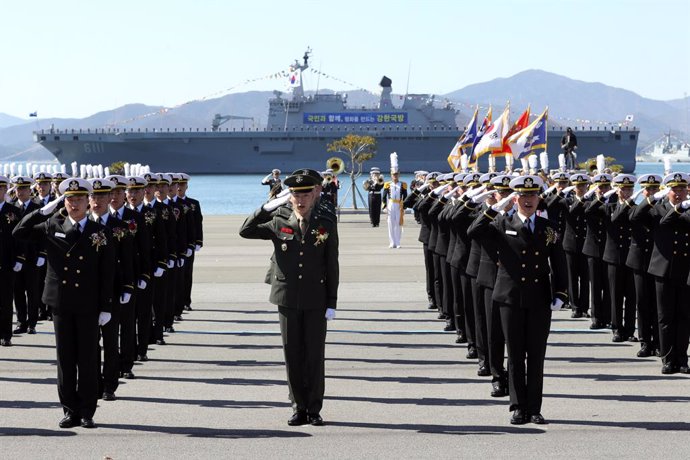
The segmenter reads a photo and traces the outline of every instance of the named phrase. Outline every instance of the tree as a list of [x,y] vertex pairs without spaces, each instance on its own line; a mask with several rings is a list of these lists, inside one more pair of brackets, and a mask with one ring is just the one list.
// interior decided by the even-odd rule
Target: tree
[[109,170],[110,174],[123,175],[124,173],[124,166],[125,162],[121,161],[120,161],[112,163],[109,167]]
[[353,195],[353,207],[357,210],[357,202],[356,198],[357,194],[356,183],[356,179],[361,176],[364,162],[371,159],[375,156],[377,147],[375,138],[371,136],[362,136],[354,134],[349,134],[341,138],[336,140],[328,144],[327,149],[328,152],[333,152],[347,156],[350,164],[349,173],[351,181],[351,187]]
[[[579,168],[589,172],[593,171],[597,167],[596,158],[590,158],[579,164],[578,165]],[[605,163],[606,167],[611,169],[612,172],[617,173],[622,171],[623,169],[622,165],[613,163],[617,160],[613,157],[605,157]],[[600,173],[603,171],[599,171]]]

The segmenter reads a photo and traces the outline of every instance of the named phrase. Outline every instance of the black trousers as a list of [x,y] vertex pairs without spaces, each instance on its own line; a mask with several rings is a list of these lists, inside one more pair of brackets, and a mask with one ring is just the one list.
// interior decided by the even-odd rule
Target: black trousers
[[98,320],[98,312],[78,315],[71,313],[61,313],[53,312],[53,320],[56,342],[58,381],[58,394],[65,414],[77,417],[92,418],[95,412],[98,398],[98,387],[99,373],[98,366],[99,356],[98,337],[99,333]]
[[165,324],[166,306],[169,301],[168,284],[169,268],[161,277],[152,277],[153,285],[153,297],[152,301],[153,307],[153,318],[152,327],[153,340],[163,340],[163,329]]
[[152,321],[153,301],[154,279],[152,276],[147,284],[146,290],[137,289],[137,297],[135,306],[136,318],[136,332],[135,336],[136,344],[135,348],[137,355],[146,356],[153,326]]
[[635,306],[635,288],[634,277],[631,269],[623,265],[607,264],[609,288],[611,303],[611,308],[612,328],[614,333],[618,333],[626,339],[634,335],[636,315]]
[[189,260],[185,259],[185,265],[182,267],[176,267],[175,270],[177,273],[177,277],[175,287],[175,295],[173,309],[173,316],[180,316],[184,310],[184,306],[186,301],[186,285],[187,267]]
[[500,315],[507,346],[510,401],[510,411],[517,409],[525,410],[527,414],[532,415],[541,413],[543,386],[543,373],[545,354],[551,319],[551,311],[546,304],[535,303],[531,308],[525,308],[500,304]]
[[121,372],[128,372],[132,370],[133,365],[136,353],[135,344],[136,346],[136,303],[138,299],[138,294],[141,290],[136,288],[128,303],[124,305],[120,305],[120,319],[119,324],[120,334],[119,338],[120,344],[120,352],[119,359]]
[[166,302],[164,308],[164,315],[163,326],[172,328],[177,305],[177,298],[179,291],[179,287],[181,279],[180,274],[181,268],[177,267],[176,262],[173,268],[166,271],[165,277],[167,278],[166,285]]
[[473,303],[475,322],[475,346],[477,350],[478,359],[478,363],[480,367],[487,364],[487,326],[486,313],[484,301],[484,297],[482,289],[477,282],[477,278],[473,277],[469,277],[470,279]]
[[506,373],[504,366],[505,344],[505,340],[502,327],[499,306],[493,300],[493,289],[480,286],[484,299],[487,334],[487,356],[488,362],[492,375],[492,381],[496,381],[505,377]]
[[566,259],[568,275],[569,302],[573,311],[584,313],[589,312],[589,289],[588,272],[587,257],[580,253],[576,253],[566,252]]
[[454,318],[456,327],[456,331],[458,335],[466,336],[466,328],[464,308],[463,304],[462,285],[460,275],[460,269],[451,266],[451,283],[453,294],[454,303],[453,307],[454,313]]
[[51,315],[49,308],[41,301],[41,297],[44,289],[46,273],[47,273],[47,262],[40,267],[36,267],[36,286],[35,290],[37,298],[38,314],[39,318],[40,316],[47,317]]
[[381,192],[377,193],[369,193],[368,198],[369,216],[371,225],[375,226],[379,226],[380,220],[382,199],[381,196]]
[[[100,327],[101,333],[103,357],[102,358],[102,369],[100,373],[99,386],[99,394],[105,391],[113,393],[117,390],[119,383],[120,363],[119,342],[118,338],[121,306],[119,303],[119,299],[115,299],[116,305],[114,305],[110,321],[105,325]],[[98,353],[99,365],[101,362],[101,354]]]
[[14,282],[14,298],[18,327],[35,327],[37,323],[40,299],[40,295],[37,291],[38,285],[37,279],[38,273],[38,267],[35,266],[35,262],[27,262],[23,266],[21,271],[15,273]]
[[609,286],[607,278],[607,273],[604,266],[604,262],[600,258],[592,257],[587,257],[588,269],[590,285],[590,292],[592,308],[591,314],[593,322],[596,321],[608,325],[611,321],[611,316]]
[[465,331],[467,339],[468,348],[476,345],[476,335],[474,305],[472,294],[472,287],[470,277],[462,270],[460,270],[460,277],[462,293],[462,307],[464,311],[465,327]]
[[14,272],[9,268],[0,268],[0,339],[11,339],[13,334],[12,324],[13,312],[13,286]]
[[426,273],[426,290],[429,301],[433,307],[437,307],[438,303],[435,296],[434,285],[434,268],[432,252],[429,249],[427,244],[424,244],[423,247],[424,261]]
[[305,411],[312,414],[318,414],[322,408],[325,388],[325,343],[327,327],[325,316],[325,309],[303,310],[279,306],[279,319],[286,366],[290,400],[295,411]]
[[678,366],[688,366],[688,341],[690,334],[690,288],[682,281],[676,281],[664,278],[656,278],[656,293],[658,313],[660,354],[663,363]]
[[440,312],[444,312],[443,299],[443,291],[442,268],[440,256],[431,250],[432,256],[433,267],[434,285],[434,296],[437,303],[436,304]]
[[184,268],[185,275],[184,276],[184,284],[185,286],[183,294],[182,302],[182,306],[191,306],[191,294],[193,282],[193,270],[195,259],[195,253],[193,252],[191,257],[187,258]]
[[659,325],[657,313],[656,290],[654,277],[642,271],[634,271],[634,276],[636,300],[638,319],[638,332],[640,341],[649,345],[656,349],[659,342]]
[[454,315],[453,304],[453,295],[450,268],[450,266],[447,262],[446,256],[440,254],[440,263],[442,283],[442,311],[451,321]]

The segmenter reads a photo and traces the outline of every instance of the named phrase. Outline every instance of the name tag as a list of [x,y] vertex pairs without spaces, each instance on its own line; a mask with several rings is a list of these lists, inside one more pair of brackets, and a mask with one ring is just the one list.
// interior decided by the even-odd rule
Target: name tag
[[56,232],[54,235],[55,237],[60,238],[66,238],[66,235],[65,234],[60,232]]
[[512,230],[507,230],[504,232],[508,235],[517,236],[517,232]]

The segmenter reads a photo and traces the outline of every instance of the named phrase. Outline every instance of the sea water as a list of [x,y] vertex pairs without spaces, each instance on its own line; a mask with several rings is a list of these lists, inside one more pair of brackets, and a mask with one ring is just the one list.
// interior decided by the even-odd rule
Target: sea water
[[[205,215],[248,214],[252,212],[264,203],[267,199],[269,187],[261,184],[263,175],[192,175],[189,185],[188,195],[199,200],[201,204],[202,210]],[[663,175],[663,163],[637,163],[636,175],[652,173]],[[350,187],[350,176],[342,176],[340,179],[339,204]],[[357,179],[356,186],[366,201],[367,195],[362,186],[362,182],[369,176],[363,175]],[[690,164],[675,164],[676,170],[690,173]],[[352,207],[352,191],[350,191],[342,207]],[[412,175],[403,174],[400,179],[408,183],[413,179]],[[362,203],[358,195],[357,200],[358,208],[366,208],[366,204]],[[385,173],[386,180],[390,177]],[[283,175],[283,179],[287,176]]]

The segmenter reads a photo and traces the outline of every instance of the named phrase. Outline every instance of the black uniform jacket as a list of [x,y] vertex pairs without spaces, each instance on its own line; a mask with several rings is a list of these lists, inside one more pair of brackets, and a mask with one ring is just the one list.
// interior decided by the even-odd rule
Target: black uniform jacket
[[509,217],[500,216],[497,212],[490,209],[474,220],[468,231],[468,235],[472,238],[486,237],[491,238],[496,247],[498,258],[498,270],[493,296],[494,301],[511,306],[527,308],[548,308],[553,296],[557,296],[563,300],[567,299],[567,280],[565,258],[555,223],[536,215],[534,232],[530,234],[525,230],[517,212]]
[[20,220],[20,216],[19,209],[9,203],[4,203],[0,212],[0,269],[5,270],[11,270],[17,262],[25,263],[25,258],[22,251],[23,245],[18,245],[12,235],[13,230]]
[[57,314],[64,313],[78,314],[83,313],[110,312],[112,307],[115,261],[114,251],[111,231],[104,226],[87,219],[84,229],[80,232],[76,231],[63,209],[51,216],[44,216],[37,210],[25,216],[15,228],[13,234],[17,239],[43,243],[47,254],[47,271],[42,300],[44,304],[51,306]]
[[630,212],[632,208],[629,201],[626,201],[608,205],[608,217],[606,229],[607,233],[605,249],[604,250],[603,261],[610,264],[625,266],[632,240],[632,230],[629,218]]
[[337,293],[339,282],[338,237],[336,220],[329,214],[312,211],[308,228],[303,236],[300,231],[297,218],[290,208],[285,207],[276,213],[269,212],[260,208],[247,218],[240,230],[240,236],[246,238],[271,240],[274,245],[274,261],[272,265],[273,275],[271,286],[270,302],[283,307],[301,309],[337,308]]

